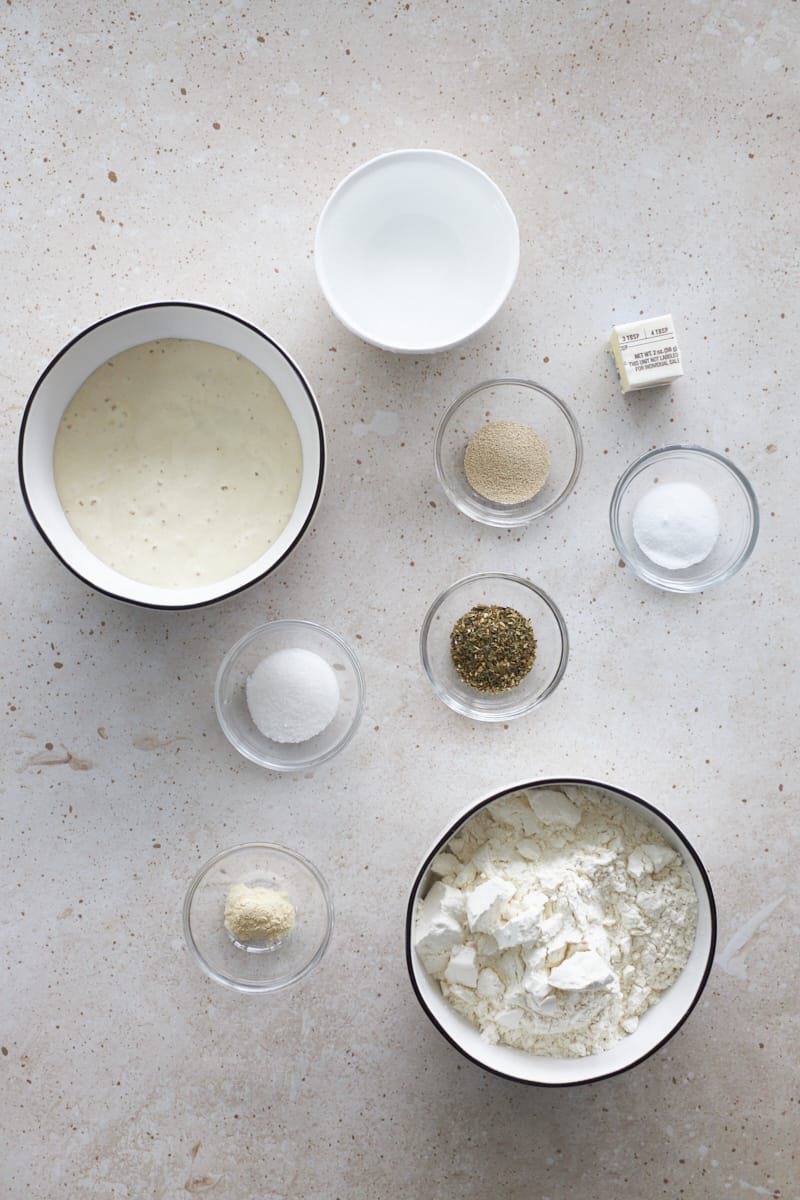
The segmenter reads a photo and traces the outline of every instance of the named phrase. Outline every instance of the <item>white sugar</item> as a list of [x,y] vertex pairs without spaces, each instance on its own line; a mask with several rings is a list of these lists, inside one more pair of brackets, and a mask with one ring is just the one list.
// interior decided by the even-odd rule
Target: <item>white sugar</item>
[[247,705],[254,723],[263,735],[279,743],[297,743],[306,741],[322,732],[335,717],[340,701],[339,685],[332,667],[318,654],[302,648],[287,648],[271,654],[259,663],[246,682]]

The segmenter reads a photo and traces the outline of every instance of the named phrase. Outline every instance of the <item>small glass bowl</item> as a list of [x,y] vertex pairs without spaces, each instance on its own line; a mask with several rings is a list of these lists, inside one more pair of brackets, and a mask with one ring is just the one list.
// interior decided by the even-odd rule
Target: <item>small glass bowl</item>
[[[550,512],[567,497],[574,487],[581,468],[583,453],[579,427],[567,405],[544,387],[533,382],[516,379],[499,379],[478,384],[455,401],[442,418],[435,438],[434,453],[436,472],[444,491],[455,506],[472,519],[491,526],[506,527],[522,526]],[[542,489],[528,501],[511,505],[497,503],[482,496],[468,482],[464,468],[464,455],[468,443],[482,426],[496,420],[507,420],[530,426],[547,445],[550,457],[550,472]]]
[[[365,682],[358,660],[348,645],[335,633],[313,622],[301,620],[278,620],[257,627],[238,641],[223,659],[216,678],[214,700],[219,723],[228,740],[244,757],[265,768],[282,772],[297,771],[317,766],[339,753],[354,736],[363,712],[365,700]],[[252,720],[246,698],[246,682],[262,658],[286,648],[301,648],[318,653],[336,672],[340,695],[339,708],[331,724],[318,735],[299,743],[276,742],[262,734]]]
[[[420,649],[423,668],[436,694],[453,710],[472,719],[489,722],[506,722],[528,714],[555,690],[565,671],[568,657],[568,634],[562,614],[553,602],[539,587],[521,577],[500,573],[481,573],[464,578],[447,588],[431,605],[421,628]],[[504,693],[483,693],[465,683],[454,668],[450,648],[450,635],[455,622],[476,605],[496,605],[514,608],[531,622],[536,640],[536,657],[532,668],[516,687]]]
[[[695,445],[676,444],[646,453],[629,466],[616,485],[610,505],[610,524],[612,537],[618,552],[639,578],[660,589],[680,593],[690,593],[703,590],[731,578],[748,560],[757,541],[759,529],[759,509],[753,489],[741,471],[722,455]],[[640,500],[656,485],[676,482],[692,483],[702,489],[715,503],[720,517],[720,533],[710,554],[700,562],[684,568],[672,569],[655,563],[640,548],[633,533],[633,515]]]
[[[299,981],[321,961],[330,941],[334,919],[333,904],[327,883],[317,868],[300,854],[272,843],[245,843],[220,852],[210,859],[195,876],[188,889],[183,908],[183,927],[187,944],[201,969],[215,982],[241,992],[258,993],[277,991]],[[288,934],[272,943],[248,946],[235,941],[224,925],[225,904],[229,888],[235,884],[270,888],[286,894],[296,908],[296,923]]]

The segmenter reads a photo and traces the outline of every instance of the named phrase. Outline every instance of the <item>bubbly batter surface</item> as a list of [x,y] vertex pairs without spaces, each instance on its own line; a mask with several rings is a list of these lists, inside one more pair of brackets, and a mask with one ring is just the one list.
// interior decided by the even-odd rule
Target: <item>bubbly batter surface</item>
[[298,430],[278,389],[265,373],[236,352],[208,343],[180,338],[147,342],[120,353],[99,367],[75,394],[62,417],[53,450],[56,488],[66,515],[77,535],[98,557],[129,578],[156,586],[184,588],[217,582],[250,565],[275,542],[291,517],[300,489],[303,453]]

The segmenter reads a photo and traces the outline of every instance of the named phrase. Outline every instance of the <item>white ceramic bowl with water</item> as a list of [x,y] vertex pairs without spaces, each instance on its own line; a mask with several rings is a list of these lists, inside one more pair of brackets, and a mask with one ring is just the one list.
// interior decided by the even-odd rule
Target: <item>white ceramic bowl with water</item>
[[386,153],[357,168],[337,186],[322,211],[315,237],[315,265],[320,287],[333,312],[348,329],[372,345],[399,353],[431,353],[455,346],[484,327],[504,303],[516,278],[519,262],[519,232],[514,214],[498,186],[479,168],[453,154],[431,149],[409,149]]

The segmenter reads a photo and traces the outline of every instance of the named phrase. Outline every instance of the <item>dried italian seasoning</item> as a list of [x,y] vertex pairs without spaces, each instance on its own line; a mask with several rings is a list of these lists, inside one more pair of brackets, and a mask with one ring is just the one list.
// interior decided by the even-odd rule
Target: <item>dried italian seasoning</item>
[[494,693],[509,691],[515,687],[533,667],[536,653],[536,642],[531,622],[514,608],[496,605],[477,605],[455,622],[450,637],[451,659],[456,670],[464,682],[481,692]]

